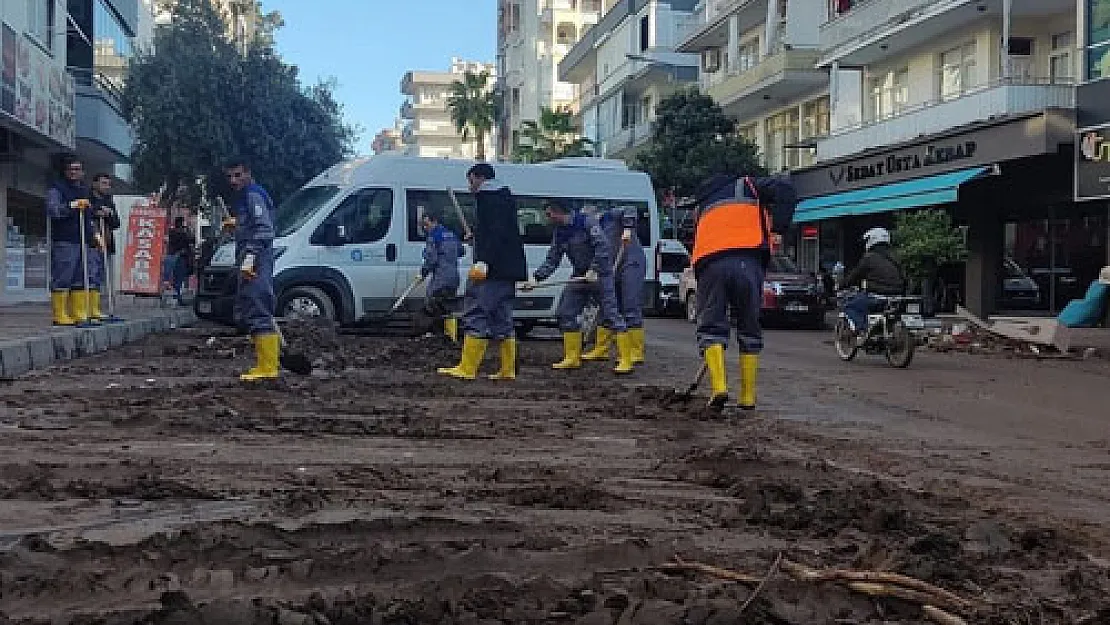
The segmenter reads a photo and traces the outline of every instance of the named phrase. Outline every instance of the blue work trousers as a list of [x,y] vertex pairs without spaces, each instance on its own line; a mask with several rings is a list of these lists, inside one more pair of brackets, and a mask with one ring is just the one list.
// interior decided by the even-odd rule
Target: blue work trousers
[[52,291],[67,291],[73,289],[83,289],[84,285],[81,252],[81,245],[77,243],[56,241],[51,244],[50,287]]
[[861,291],[854,294],[845,301],[844,308],[845,313],[853,325],[856,332],[862,332],[867,329],[867,317],[870,311],[879,308],[883,305],[883,299],[869,293]]
[[183,287],[187,277],[187,263],[185,258],[179,254],[167,254],[163,260],[163,266],[162,277],[163,283],[170,283],[173,287],[175,296],[180,300]]
[[619,309],[613,275],[600,275],[596,283],[572,283],[564,287],[558,303],[556,313],[560,329],[563,333],[581,330],[581,314],[587,303],[592,300],[600,302],[599,324],[617,333],[626,331],[627,327]]
[[763,262],[756,254],[723,256],[704,260],[696,275],[697,321],[697,339],[699,348],[703,349],[714,344],[728,345],[730,330],[730,312],[735,317],[737,340],[741,353],[756,354],[763,349],[762,329],[760,323],[764,274]]
[[478,281],[468,280],[464,297],[464,308],[462,321],[465,334],[478,338],[498,340],[512,338],[515,334],[513,319],[513,307],[516,294],[516,281],[487,279]]
[[[275,297],[273,285],[273,273],[274,263],[272,246],[266,245],[256,252],[255,267],[256,277],[249,279],[238,273],[238,286],[234,310],[239,324],[246,327],[251,335],[273,334],[276,330],[273,319],[275,311]],[[245,252],[239,252],[237,266],[241,266]]]
[[646,266],[642,259],[631,259],[622,264],[618,269],[615,285],[619,311],[627,328],[639,328],[643,326],[643,294],[646,277]]
[[104,282],[105,261],[103,252],[99,248],[89,247],[87,250],[87,254],[89,269],[89,282],[91,290],[100,290]]

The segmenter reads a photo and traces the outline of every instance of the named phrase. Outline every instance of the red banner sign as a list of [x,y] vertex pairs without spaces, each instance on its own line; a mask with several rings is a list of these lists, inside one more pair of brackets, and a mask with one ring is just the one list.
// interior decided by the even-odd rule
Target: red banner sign
[[162,261],[164,253],[164,239],[166,232],[166,219],[164,210],[153,201],[143,204],[136,204],[131,210],[127,226],[125,243],[123,251],[121,273],[121,292],[134,294],[157,295],[161,294],[162,278]]

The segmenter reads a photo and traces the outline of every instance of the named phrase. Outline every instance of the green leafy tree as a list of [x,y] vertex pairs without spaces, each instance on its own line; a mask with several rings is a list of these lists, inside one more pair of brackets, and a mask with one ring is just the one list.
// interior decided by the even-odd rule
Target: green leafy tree
[[144,191],[160,191],[166,204],[181,200],[195,207],[203,195],[228,194],[220,166],[229,155],[239,155],[251,163],[254,174],[279,202],[327,167],[350,155],[357,130],[343,121],[341,107],[334,97],[334,82],[321,82],[306,88],[299,81],[297,68],[283,62],[265,37],[258,37],[243,51],[229,36],[225,18],[210,0],[180,0],[171,6],[171,22],[156,31],[153,51],[139,51],[131,63],[124,89],[124,113],[137,135],[132,157],[136,181]]
[[966,260],[967,250],[965,238],[961,230],[953,226],[950,215],[942,209],[927,209],[925,210],[898,213],[895,219],[895,228],[892,234],[893,246],[908,277],[916,279],[930,278],[934,275],[937,267],[944,264]]
[[593,152],[593,144],[589,139],[583,138],[571,112],[566,110],[556,110],[546,107],[542,107],[539,121],[522,121],[518,142],[513,151],[512,160],[516,162],[536,163],[569,157],[591,156]]
[[462,80],[456,80],[451,84],[447,104],[448,109],[457,131],[465,142],[469,140],[472,133],[476,144],[475,156],[478,161],[486,161],[485,146],[486,138],[491,132],[498,114],[496,97],[489,87],[490,74],[487,70],[476,74],[468,70],[464,72]]
[[675,93],[661,101],[656,109],[656,118],[652,125],[652,142],[635,159],[633,166],[649,174],[657,190],[672,189],[678,198],[691,197],[699,183],[716,173],[765,175],[766,171],[760,163],[757,147],[739,135],[735,121],[727,117],[719,106],[707,95],[694,87]]

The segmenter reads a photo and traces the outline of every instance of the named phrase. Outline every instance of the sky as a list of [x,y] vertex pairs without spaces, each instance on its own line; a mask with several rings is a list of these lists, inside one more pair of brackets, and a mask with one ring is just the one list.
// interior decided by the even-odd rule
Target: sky
[[262,0],[263,11],[280,11],[286,24],[276,35],[277,49],[286,62],[300,67],[302,83],[313,84],[316,79],[334,77],[338,82],[337,99],[344,107],[345,120],[362,126],[356,150],[361,154],[371,154],[370,145],[379,129],[392,127],[404,98],[400,92],[400,81],[407,70],[448,70],[452,56],[491,63],[495,60],[496,34],[496,0]]

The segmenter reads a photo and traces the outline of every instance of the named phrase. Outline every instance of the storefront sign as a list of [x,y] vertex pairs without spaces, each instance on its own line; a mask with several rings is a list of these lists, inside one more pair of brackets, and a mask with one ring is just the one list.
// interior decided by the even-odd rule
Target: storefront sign
[[153,201],[143,204],[136,204],[131,210],[128,221],[122,260],[120,292],[134,294],[157,295],[161,292],[161,268],[164,251],[164,239],[166,232],[166,212]]
[[40,48],[4,23],[0,29],[0,111],[14,118],[26,126],[68,148],[75,148],[75,90],[73,80],[64,67],[57,63]]
[[897,153],[859,165],[844,165],[829,170],[829,176],[833,186],[839,186],[846,182],[850,183],[875,178],[883,178],[890,175],[928,168],[973,158],[977,149],[976,141],[965,141],[947,145],[928,145],[909,153]]

